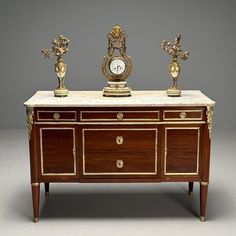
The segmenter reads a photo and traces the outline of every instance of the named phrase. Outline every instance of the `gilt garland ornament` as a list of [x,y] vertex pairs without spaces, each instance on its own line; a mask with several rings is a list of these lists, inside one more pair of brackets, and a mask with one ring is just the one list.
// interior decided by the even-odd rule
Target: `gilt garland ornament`
[[189,56],[189,51],[183,51],[181,48],[180,41],[182,37],[181,34],[177,34],[175,38],[174,43],[168,42],[166,41],[168,40],[163,40],[161,44],[163,50],[167,52],[168,54],[172,56],[172,61],[169,65],[169,73],[173,80],[172,86],[167,90],[167,95],[171,97],[177,97],[181,96],[181,91],[178,87],[177,84],[177,80],[179,76],[180,72],[180,65],[179,60],[187,60]]
[[66,37],[64,35],[60,35],[58,38],[53,40],[52,43],[52,48],[50,49],[42,49],[41,51],[45,59],[46,58],[51,58],[54,56],[58,57],[57,58],[57,62],[54,66],[55,70],[59,83],[58,87],[54,91],[54,96],[57,97],[64,97],[68,96],[68,91],[64,83],[65,76],[67,69],[67,64],[65,64],[63,59],[63,55],[69,51],[68,47],[70,40]]

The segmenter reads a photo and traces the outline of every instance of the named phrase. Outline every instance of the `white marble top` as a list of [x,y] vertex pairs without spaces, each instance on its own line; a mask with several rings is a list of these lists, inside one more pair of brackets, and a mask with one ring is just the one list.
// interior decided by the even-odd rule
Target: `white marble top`
[[143,107],[150,106],[148,107],[159,106],[214,106],[215,102],[210,99],[198,90],[192,90],[182,91],[181,97],[169,97],[166,95],[166,91],[150,91],[132,91],[132,97],[106,97],[102,96],[102,91],[70,91],[68,97],[59,98],[54,96],[53,91],[39,91],[23,104],[28,107],[116,107],[122,107],[126,106],[129,107],[136,106]]

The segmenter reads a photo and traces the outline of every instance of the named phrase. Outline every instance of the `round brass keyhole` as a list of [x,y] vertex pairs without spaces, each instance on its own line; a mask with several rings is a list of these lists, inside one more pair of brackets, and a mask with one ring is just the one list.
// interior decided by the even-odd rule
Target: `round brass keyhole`
[[180,118],[183,119],[187,118],[186,117],[186,113],[185,112],[181,112],[180,114]]
[[54,113],[53,116],[54,119],[57,120],[60,118],[60,114],[58,113]]
[[123,168],[124,163],[123,160],[117,160],[116,163],[117,168],[121,168],[119,169]]
[[117,136],[116,138],[116,142],[118,145],[122,145],[124,141],[124,140],[123,136]]
[[123,118],[123,113],[119,112],[118,114],[117,112],[117,118],[118,120],[122,120]]

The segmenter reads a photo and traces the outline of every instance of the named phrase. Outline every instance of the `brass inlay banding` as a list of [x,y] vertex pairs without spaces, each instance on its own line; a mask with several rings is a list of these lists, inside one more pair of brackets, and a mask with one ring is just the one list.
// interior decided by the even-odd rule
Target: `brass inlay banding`
[[39,183],[31,183],[31,186],[36,187],[34,186],[39,186],[41,184]]
[[[167,124],[204,124],[207,122],[203,121],[184,121],[180,122],[172,121],[167,121],[163,122],[85,122],[87,123],[81,122],[60,122],[60,124],[66,125],[70,124],[77,125],[113,125],[150,125]],[[35,122],[35,124],[40,125],[46,124],[49,125],[58,125],[58,122]]]
[[[41,166],[41,175],[45,176],[60,175],[70,176],[71,175],[76,175],[76,162],[75,145],[75,128],[60,128],[54,127],[56,128],[40,128],[40,150]],[[74,167],[74,171],[71,173],[44,173],[43,158],[43,149],[42,134],[43,130],[72,130],[73,132],[73,150]]]
[[[157,135],[158,129],[146,128],[148,129],[136,128],[138,129],[133,128],[111,129],[112,128],[105,129],[100,128],[102,129],[97,128],[99,129],[82,129],[82,142],[83,160],[83,175],[92,175],[90,176],[97,175],[156,175],[157,173],[157,151],[158,139],[157,141],[158,136]],[[113,131],[129,130],[135,130],[133,131],[145,130],[143,131],[151,130],[155,131],[155,161],[154,172],[97,172],[99,173],[93,172],[86,172],[85,165],[86,158],[85,155],[85,131]]]
[[[200,145],[200,127],[169,127],[165,128],[165,148],[164,165],[164,175],[198,175],[199,173],[199,161]],[[198,136],[197,151],[196,170],[197,171],[192,173],[186,172],[187,173],[181,172],[174,173],[168,172],[167,173],[166,162],[168,150],[167,147],[167,131],[173,129],[194,129],[198,130]]]

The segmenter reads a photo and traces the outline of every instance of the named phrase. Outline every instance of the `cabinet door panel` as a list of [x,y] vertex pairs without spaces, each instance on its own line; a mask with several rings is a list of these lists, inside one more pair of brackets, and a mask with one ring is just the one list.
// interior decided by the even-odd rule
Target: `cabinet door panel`
[[75,154],[75,128],[40,128],[40,139],[41,161],[41,171],[42,175],[76,175]]
[[164,172],[165,175],[198,175],[199,169],[200,134],[200,127],[166,127],[165,130],[165,149]]

